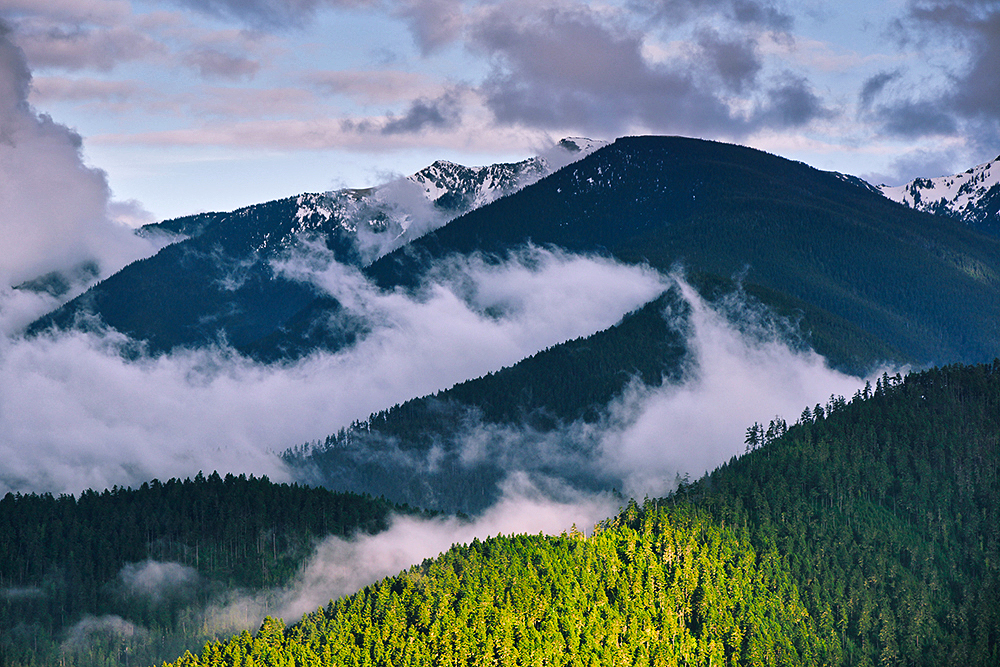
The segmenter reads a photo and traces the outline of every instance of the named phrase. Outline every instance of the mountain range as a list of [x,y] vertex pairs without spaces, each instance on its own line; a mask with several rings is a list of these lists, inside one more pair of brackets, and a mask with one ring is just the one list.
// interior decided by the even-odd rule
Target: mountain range
[[[538,268],[579,258],[656,277],[657,291],[615,321],[429,395],[416,396],[348,424],[315,425],[329,436],[285,451],[281,458],[297,481],[355,496],[216,475],[72,497],[9,495],[0,502],[1,620],[0,664],[36,664],[27,628],[44,628],[43,650],[69,664],[127,664],[129,646],[158,661],[185,652],[176,665],[484,663],[629,664],[996,664],[1000,658],[1000,579],[997,530],[1000,309],[1000,255],[993,162],[960,175],[887,188],[745,147],[679,137],[625,137],[610,143],[568,138],[547,154],[517,163],[474,168],[443,162],[377,188],[302,195],[223,213],[206,213],[150,225],[139,233],[171,240],[157,255],[134,263],[30,325],[25,340],[75,331],[124,333],[133,344],[119,348],[130,360],[164,357],[191,349],[222,350],[261,368],[288,369],[322,355],[345,355],[378,335],[383,316],[355,302],[358,292],[420,304],[444,290],[485,322],[508,323],[520,306],[497,284],[478,285],[467,267],[498,280],[500,267]],[[679,473],[662,498],[629,503],[597,526],[554,537],[500,537],[459,546],[333,602],[289,626],[274,618],[233,638],[191,630],[211,596],[184,593],[163,604],[129,590],[138,563],[179,565],[174,574],[221,595],[234,586],[281,586],[303,571],[312,543],[328,532],[385,531],[387,513],[414,514],[411,506],[480,516],[520,481],[530,492],[564,500],[629,492],[635,475],[663,473],[619,437],[662,397],[683,397],[708,381],[714,352],[737,340],[732,360],[762,354],[769,364],[802,367],[819,379],[852,377],[857,393],[804,408],[797,420],[746,423],[746,432],[694,482]],[[734,404],[705,404],[680,436],[653,421],[643,442],[695,450]],[[110,635],[86,654],[66,649],[69,624],[100,614],[156,632]],[[727,400],[772,390],[763,363],[742,371],[735,364],[716,371],[742,385]],[[233,531],[218,519],[244,511],[252,518]],[[902,378],[895,368],[925,369]],[[791,371],[772,382],[794,384]],[[476,289],[497,292],[481,303]]]
[[[317,241],[339,262],[361,267],[381,288],[416,287],[434,258],[469,253],[502,254],[527,243],[609,256],[628,263],[644,262],[665,273],[675,266],[724,280],[743,274],[743,284],[769,293],[771,304],[802,315],[814,346],[837,366],[857,370],[888,359],[922,364],[989,359],[998,342],[997,245],[943,219],[894,206],[865,183],[745,148],[682,138],[623,138],[594,152],[596,142],[564,142],[579,160],[538,181],[547,164],[539,159],[475,170],[438,162],[408,179],[376,189],[294,197],[225,213],[202,214],[143,228],[143,234],[170,233],[186,236],[151,258],[134,263],[31,326],[29,333],[99,321],[144,343],[152,353],[222,341],[266,361],[299,356],[319,345],[335,350],[351,343],[364,328],[327,293],[275,270],[274,263],[293,247]],[[417,205],[404,206],[397,192],[417,190]]]
[[[556,167],[589,154],[602,143],[584,139],[565,139],[545,154],[517,163],[475,168],[439,161],[411,176],[375,188],[341,190],[323,194],[306,194],[251,206],[227,213],[197,214],[142,227],[139,234],[177,240],[152,257],[135,262],[29,327],[30,334],[54,327],[93,326],[92,314],[103,323],[143,343],[151,353],[224,342],[239,350],[252,351],[288,324],[317,297],[315,287],[278,274],[271,263],[306,243],[321,243],[337,261],[363,267],[379,256],[473,208],[497,199],[541,178]],[[352,338],[325,336],[322,343],[337,349]]]
[[[992,360],[1000,346],[1000,241],[952,218],[898,205],[861,179],[816,169],[750,148],[677,137],[626,137],[607,145],[582,139],[564,140],[556,148],[566,165],[545,176],[551,163],[541,158],[477,169],[439,162],[413,176],[379,188],[294,197],[221,214],[204,214],[144,228],[141,233],[183,236],[151,258],[136,262],[30,326],[29,335],[57,328],[109,326],[127,335],[149,354],[202,345],[226,345],[265,363],[288,363],[316,352],[348,350],[373,334],[371,316],[315,282],[315,271],[299,275],[280,268],[290,257],[356,267],[382,293],[402,292],[417,297],[455,257],[508,261],[533,248],[601,257],[682,277],[659,297],[609,328],[579,340],[566,341],[511,366],[385,410],[351,425],[330,423],[326,439],[284,454],[301,481],[441,510],[478,512],[499,498],[501,484],[513,467],[585,488],[624,488],[627,480],[592,462],[592,445],[564,434],[602,422],[609,405],[635,383],[653,389],[694,377],[698,363],[690,348],[691,302],[680,292],[687,283],[709,303],[721,304],[737,295],[784,330],[795,348],[816,350],[837,370],[863,376],[882,364],[978,363]],[[469,436],[494,433],[489,452],[471,462],[466,451]],[[497,443],[497,433],[516,434],[512,451]]]

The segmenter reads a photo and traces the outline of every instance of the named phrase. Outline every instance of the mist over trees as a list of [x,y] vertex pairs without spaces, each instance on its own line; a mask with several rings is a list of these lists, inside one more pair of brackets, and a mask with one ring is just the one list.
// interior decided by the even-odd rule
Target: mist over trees
[[[191,237],[123,270],[28,327],[26,335],[0,340],[0,425],[10,425],[2,482],[12,489],[65,488],[82,473],[98,488],[80,496],[14,492],[0,499],[0,665],[128,665],[180,658],[176,665],[530,663],[590,664],[1000,664],[997,513],[1000,361],[859,379],[881,363],[986,362],[1000,345],[1000,242],[955,222],[896,206],[861,181],[742,147],[673,137],[630,137],[616,142],[512,195],[502,197],[368,264],[347,226],[294,198],[162,225]],[[387,579],[334,588],[319,557],[372,558],[414,511],[389,501],[460,512],[508,511],[511,489],[547,503],[589,503],[611,518],[555,536],[494,535],[470,541],[457,518],[438,521],[430,555],[358,572]],[[212,469],[207,460],[322,484],[354,495],[230,474],[141,483],[156,471]],[[275,602],[284,587],[309,575],[323,599],[308,615]],[[19,295],[45,293],[55,281],[24,282]],[[611,513],[612,487],[637,497]],[[278,458],[273,450],[318,437]]]

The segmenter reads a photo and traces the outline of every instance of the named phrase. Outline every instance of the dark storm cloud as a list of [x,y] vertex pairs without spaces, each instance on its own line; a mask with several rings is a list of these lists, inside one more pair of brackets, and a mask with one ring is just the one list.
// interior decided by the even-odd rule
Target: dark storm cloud
[[449,94],[435,100],[420,99],[413,102],[410,107],[403,116],[391,118],[382,129],[382,134],[398,134],[419,132],[427,128],[445,129],[456,125],[460,118],[460,111],[459,106],[454,96]]
[[883,129],[890,134],[913,138],[929,135],[940,134],[951,134],[958,131],[958,126],[954,114],[939,100],[919,100],[913,101],[905,100],[879,109],[883,122]]
[[945,73],[946,84],[943,89],[925,94],[902,95],[875,109],[881,114],[885,131],[905,137],[955,133],[965,125],[964,133],[978,143],[991,146],[1000,140],[1000,47],[1000,5],[994,0],[911,0],[905,15],[893,24],[901,43],[944,44],[956,49],[956,57]]
[[765,2],[755,2],[751,0],[661,0],[653,3],[643,2],[636,2],[631,5],[636,12],[644,14],[652,13],[655,17],[672,23],[685,22],[708,13],[718,14],[741,25],[753,25],[773,30],[786,31],[793,26],[793,17],[778,7],[775,3]]
[[893,95],[893,84],[903,80],[903,73],[899,70],[891,72],[882,72],[867,79],[862,86],[859,96],[859,110],[862,118],[875,122],[884,133],[897,136],[916,138],[927,135],[951,134],[958,131],[958,125],[952,109],[940,99],[910,99]]
[[499,8],[473,28],[472,43],[496,61],[495,70],[483,88],[489,107],[500,122],[527,124],[552,128],[575,124],[596,132],[616,133],[637,122],[661,130],[697,133],[710,130],[737,133],[745,131],[745,121],[733,117],[714,91],[703,89],[691,71],[648,63],[642,52],[642,35],[616,26],[609,26],[588,10],[543,9],[530,18]]
[[707,62],[709,62],[727,87],[736,92],[742,92],[754,82],[763,65],[758,57],[756,40],[747,37],[727,39],[714,30],[705,30],[699,33],[698,42]]
[[[521,0],[464,3],[460,0],[164,0],[267,29],[301,25],[323,7],[377,6],[407,23],[417,47],[426,55],[457,44],[486,59],[492,69],[479,83],[469,83],[497,123],[557,132],[571,127],[583,133],[614,135],[635,130],[740,138],[762,127],[795,127],[823,114],[823,106],[801,75],[768,91],[760,82],[765,63],[758,44],[765,34],[787,36],[794,20],[781,4],[767,0],[665,0],[654,3],[635,3],[622,10],[582,3],[528,2]],[[348,125],[361,132],[377,127],[382,135],[410,134],[430,129],[450,129],[460,124],[465,105],[478,96],[465,94],[455,101],[414,91],[408,110],[383,125],[351,120]],[[684,44],[680,51],[667,57],[656,54],[660,32],[669,33],[671,45]],[[205,66],[228,65],[209,60]]]
[[994,1],[973,0],[950,2],[916,2],[911,5],[912,18],[920,25],[931,31],[943,30],[959,41],[970,56],[967,68],[954,76],[954,90],[950,98],[952,108],[961,116],[971,118],[981,117],[995,120],[1000,119],[1000,17],[1000,4]]
[[785,81],[767,91],[768,104],[758,116],[758,122],[766,126],[784,128],[803,126],[814,119],[828,117],[832,112],[825,108],[821,100],[813,91],[807,80],[787,73]]
[[861,91],[859,95],[859,104],[861,108],[866,110],[872,107],[874,101],[885,89],[888,84],[900,77],[900,72],[895,71],[893,72],[882,72],[868,78],[864,83]]

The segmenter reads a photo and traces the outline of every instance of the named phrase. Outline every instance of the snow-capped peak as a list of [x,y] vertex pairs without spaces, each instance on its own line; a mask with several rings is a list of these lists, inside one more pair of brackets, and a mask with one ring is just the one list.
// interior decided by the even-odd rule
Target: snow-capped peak
[[329,228],[331,222],[356,237],[363,261],[371,261],[419,236],[439,227],[459,216],[519,190],[608,144],[603,141],[574,137],[564,139],[543,153],[519,162],[469,167],[445,160],[440,160],[410,176],[367,189],[344,189],[323,194],[304,194],[297,197],[294,230],[278,243],[287,244],[296,234]]
[[892,187],[881,184],[878,189],[888,198],[918,210],[953,217],[973,226],[981,227],[993,222],[990,217],[996,217],[996,204],[1000,199],[1000,156],[992,161],[979,165],[959,174],[934,178],[917,178],[904,185]]

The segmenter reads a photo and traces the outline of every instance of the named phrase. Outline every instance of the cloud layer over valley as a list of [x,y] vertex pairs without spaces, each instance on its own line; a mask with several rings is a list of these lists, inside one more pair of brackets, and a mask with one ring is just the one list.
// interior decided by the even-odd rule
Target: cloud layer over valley
[[709,304],[679,273],[666,278],[688,307],[682,312],[662,312],[669,324],[683,334],[686,351],[679,378],[651,387],[634,378],[593,420],[578,420],[541,430],[526,423],[487,423],[471,408],[456,435],[445,435],[432,449],[400,451],[380,436],[367,441],[363,432],[348,450],[353,460],[365,465],[382,460],[389,466],[398,466],[399,474],[419,475],[438,471],[446,453],[475,479],[477,466],[491,466],[507,475],[523,475],[558,499],[568,484],[581,484],[586,488],[615,488],[630,497],[659,497],[673,490],[681,478],[696,478],[745,451],[747,428],[757,422],[766,428],[771,420],[793,424],[805,409],[828,404],[832,397],[853,396],[867,381],[830,368],[825,359],[804,344],[797,328],[739,290]]
[[0,490],[74,492],[213,470],[267,474],[278,480],[289,478],[275,452],[326,435],[377,410],[511,364],[546,347],[608,327],[629,311],[656,296],[663,288],[663,279],[653,271],[597,259],[533,250],[497,266],[478,259],[450,262],[417,296],[376,291],[356,270],[324,261],[286,260],[283,270],[309,279],[326,287],[371,325],[372,332],[351,348],[336,354],[316,353],[293,365],[259,365],[224,348],[183,351],[153,358],[135,353],[135,343],[116,332],[51,334],[32,339],[4,338],[0,345],[0,454],[6,462],[0,477]]

